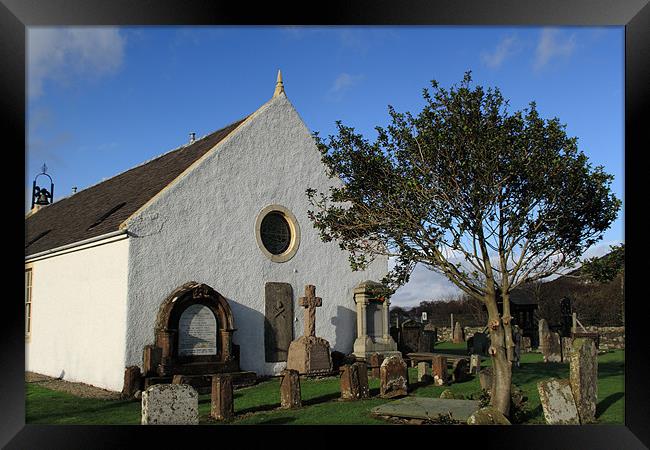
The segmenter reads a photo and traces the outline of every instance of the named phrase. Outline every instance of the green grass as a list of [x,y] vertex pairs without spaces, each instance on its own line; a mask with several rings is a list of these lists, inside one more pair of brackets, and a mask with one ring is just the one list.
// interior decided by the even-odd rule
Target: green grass
[[[279,379],[273,379],[234,392],[234,406],[237,417],[230,423],[237,424],[387,424],[382,420],[370,415],[370,409],[392,400],[378,398],[380,380],[369,378],[369,385],[372,398],[359,401],[340,401],[339,378],[332,377],[323,379],[301,380],[302,408],[294,410],[280,410]],[[46,424],[140,424],[140,401],[86,399],[48,389],[33,383],[26,383],[26,423]],[[624,424],[624,350],[617,350],[599,356],[598,402],[596,416],[599,423]],[[521,367],[513,369],[513,382],[527,393],[528,400],[527,424],[545,423],[537,390],[537,382],[550,377],[568,378],[568,364],[556,363],[543,363],[541,355],[536,353],[522,354]],[[449,386],[418,385],[416,368],[409,368],[409,380],[411,384],[411,395],[426,397],[438,397],[443,390],[449,388],[456,394],[470,395],[480,392],[478,377]],[[199,397],[200,423],[213,424],[217,423],[210,418],[210,396],[206,394]],[[436,346],[437,352],[464,354],[464,344],[443,343]],[[490,365],[489,359],[483,362],[483,366]]]

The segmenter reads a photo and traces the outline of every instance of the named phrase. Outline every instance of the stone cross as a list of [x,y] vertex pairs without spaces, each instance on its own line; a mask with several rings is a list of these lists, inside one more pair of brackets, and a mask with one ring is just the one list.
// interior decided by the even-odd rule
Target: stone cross
[[299,305],[305,307],[305,312],[304,335],[307,336],[315,336],[315,323],[316,307],[322,306],[322,299],[315,296],[315,285],[305,285],[305,296],[299,299]]

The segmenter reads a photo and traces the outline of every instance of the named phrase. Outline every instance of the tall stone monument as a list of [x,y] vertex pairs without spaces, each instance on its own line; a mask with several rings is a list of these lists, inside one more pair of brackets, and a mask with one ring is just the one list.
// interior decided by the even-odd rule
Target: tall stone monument
[[305,308],[304,331],[304,335],[290,343],[288,351],[287,364],[287,370],[296,370],[301,374],[312,375],[327,374],[332,372],[332,363],[331,359],[330,346],[328,341],[315,335],[315,327],[316,307],[322,306],[322,299],[315,296],[315,285],[305,285],[305,296],[299,299],[299,305]]
[[389,307],[390,303],[385,293],[383,284],[368,280],[359,284],[354,290],[354,297],[357,313],[357,337],[354,343],[353,352],[356,357],[368,361],[371,354],[378,353],[386,357],[393,355],[401,355],[397,348],[397,344],[389,332]]

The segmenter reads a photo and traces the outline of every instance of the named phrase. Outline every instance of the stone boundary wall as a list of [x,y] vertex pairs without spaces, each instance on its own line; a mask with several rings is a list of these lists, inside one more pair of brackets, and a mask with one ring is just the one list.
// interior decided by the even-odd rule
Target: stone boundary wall
[[[600,334],[600,350],[617,349],[625,349],[625,327],[609,327],[585,326],[585,329],[589,332],[596,332]],[[439,327],[437,330],[437,342],[452,341],[452,332],[451,327]],[[477,332],[483,331],[484,327],[464,327],[465,335],[466,340]],[[582,331],[582,328],[578,326],[579,331]]]

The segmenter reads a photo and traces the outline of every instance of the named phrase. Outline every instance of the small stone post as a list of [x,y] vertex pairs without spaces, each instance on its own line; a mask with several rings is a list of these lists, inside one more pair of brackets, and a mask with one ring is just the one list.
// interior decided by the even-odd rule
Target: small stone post
[[444,385],[447,381],[448,377],[447,372],[447,361],[446,357],[437,355],[432,359],[432,376],[434,379],[436,385]]
[[379,378],[380,376],[380,367],[383,361],[384,357],[378,353],[373,353],[369,359],[371,368],[371,376],[374,378]]
[[369,398],[368,370],[366,362],[356,362],[351,366],[356,366],[357,368],[358,383],[359,389],[358,387],[359,398]]
[[217,420],[226,420],[231,419],[234,415],[233,391],[232,380],[232,376],[220,374],[212,376],[211,409],[211,416]]
[[292,409],[302,407],[301,398],[301,389],[300,385],[299,374],[297,370],[286,369],[281,372],[281,384],[280,388],[281,400],[281,408],[286,409]]
[[130,366],[125,369],[123,390],[121,394],[123,398],[130,398],[134,396],[135,392],[142,389],[142,382],[143,380],[138,366]]

